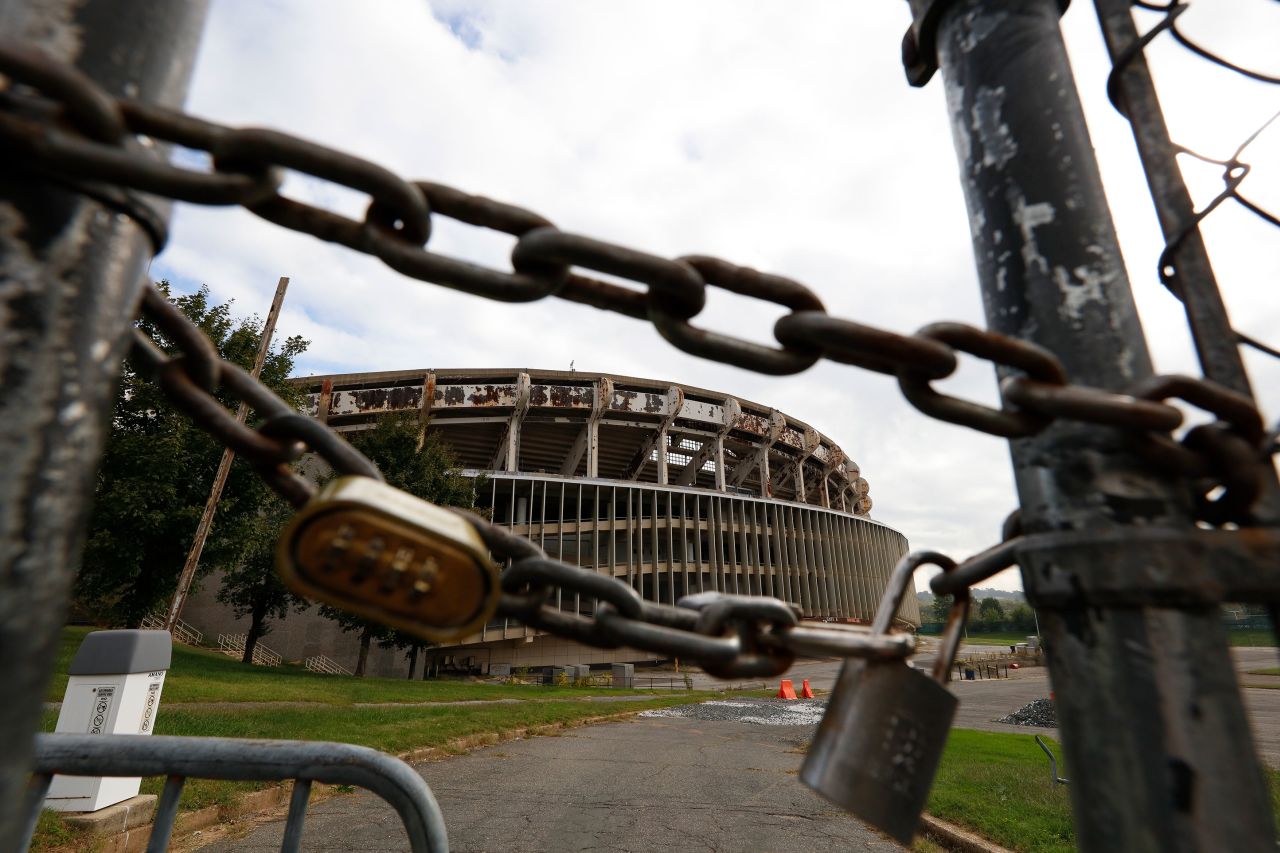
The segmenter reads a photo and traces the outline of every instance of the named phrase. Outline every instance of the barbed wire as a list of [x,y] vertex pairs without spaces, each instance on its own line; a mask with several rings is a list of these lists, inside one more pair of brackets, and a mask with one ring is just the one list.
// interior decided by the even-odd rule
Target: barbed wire
[[[829,315],[814,291],[792,279],[700,255],[672,259],[561,230],[536,213],[436,183],[404,180],[375,163],[274,130],[229,127],[135,100],[114,98],[73,67],[17,43],[0,42],[0,72],[8,77],[0,97],[0,149],[24,165],[66,183],[85,182],[202,204],[238,205],[278,225],[379,258],[391,268],[418,279],[499,301],[526,302],[554,296],[649,321],[672,345],[691,354],[767,374],[784,375],[802,371],[823,358],[894,376],[909,403],[932,417],[1005,438],[1031,437],[1061,417],[1121,429],[1137,444],[1168,449],[1168,434],[1182,425],[1182,413],[1150,390],[1128,394],[1071,384],[1055,354],[1031,342],[957,323],[933,323],[908,336]],[[704,308],[708,286],[785,306],[790,311],[774,324],[774,342],[762,343],[698,327],[690,323]],[[516,236],[511,271],[486,267],[427,250],[434,215]],[[1213,442],[1186,446],[1177,470],[1195,469],[1203,479],[1194,487],[1202,518],[1223,518],[1222,507],[1233,506],[1232,522],[1249,522],[1238,498],[1225,505],[1206,496],[1221,485],[1237,496],[1256,491],[1242,486],[1243,465],[1226,463]],[[996,409],[940,393],[931,384],[954,373],[960,351],[1027,374],[1005,379],[1003,407]],[[369,194],[371,203],[360,221],[279,194],[285,168]],[[1182,378],[1168,388],[1190,389],[1233,411],[1253,408],[1250,399],[1203,379]],[[1261,419],[1255,412],[1253,420],[1238,418],[1223,429],[1250,444],[1254,480],[1264,476]],[[208,152],[212,170],[198,172],[161,159],[159,142]],[[573,272],[574,267],[615,276],[645,287],[640,290]],[[173,387],[193,412],[199,410],[188,389],[176,382]]]
[[[1197,231],[1204,220],[1230,199],[1268,224],[1280,227],[1280,215],[1267,210],[1243,194],[1239,189],[1252,171],[1252,165],[1242,160],[1244,153],[1280,116],[1279,110],[1264,121],[1240,143],[1227,158],[1215,158],[1174,142],[1175,153],[1189,156],[1208,164],[1222,167],[1223,189],[1202,207],[1177,232],[1167,239],[1157,262],[1158,279],[1176,298],[1185,303],[1186,298],[1179,280],[1179,271],[1175,255],[1189,235]],[[1280,76],[1248,68],[1233,62],[1188,37],[1179,27],[1177,19],[1191,7],[1185,2],[1154,3],[1147,0],[1133,0],[1134,7],[1162,14],[1161,18],[1115,59],[1107,83],[1107,94],[1114,108],[1129,121],[1133,122],[1120,91],[1120,74],[1162,34],[1167,32],[1173,40],[1191,53],[1216,66],[1253,81],[1280,86]],[[1236,329],[1231,329],[1238,343],[1280,360],[1280,351]]]

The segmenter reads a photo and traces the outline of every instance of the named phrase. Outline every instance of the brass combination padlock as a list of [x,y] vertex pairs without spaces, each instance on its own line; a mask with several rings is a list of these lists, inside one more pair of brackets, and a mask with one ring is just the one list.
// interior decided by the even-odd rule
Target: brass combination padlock
[[[824,715],[800,771],[800,779],[813,790],[910,847],[941,757],[959,700],[945,688],[968,611],[968,591],[956,595],[931,677],[908,666],[904,660],[881,662],[850,658],[844,663]],[[915,569],[928,562],[949,571],[956,566],[950,559],[932,552],[918,552],[905,556],[896,566],[873,621],[872,635],[887,633],[910,585]]]
[[369,477],[347,476],[329,483],[296,514],[281,535],[276,554],[276,568],[288,587],[300,594],[432,641],[457,640],[479,630],[495,611],[500,593],[498,570],[476,530],[460,516]]

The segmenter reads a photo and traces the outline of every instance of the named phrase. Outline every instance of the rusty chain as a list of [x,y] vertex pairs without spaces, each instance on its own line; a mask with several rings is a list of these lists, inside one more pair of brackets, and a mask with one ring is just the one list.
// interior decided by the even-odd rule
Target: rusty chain
[[[151,378],[174,405],[222,444],[247,460],[270,487],[297,508],[304,504],[315,494],[316,487],[289,467],[307,450],[314,451],[338,473],[383,479],[376,466],[330,428],[316,420],[300,414],[242,368],[219,357],[213,345],[200,328],[149,281],[143,285],[140,315],[149,320],[181,355],[171,357],[142,330],[134,327],[129,359],[134,368]],[[239,422],[213,393],[221,389],[249,405],[262,420],[256,429]]]
[[[406,275],[494,299],[521,303],[553,295],[652,322],[661,335],[686,352],[766,373],[793,374],[824,358],[895,376],[906,399],[927,415],[1008,438],[1035,435],[1060,417],[1123,429],[1146,459],[1193,479],[1205,521],[1244,521],[1260,489],[1262,462],[1275,443],[1250,399],[1202,379],[1157,376],[1124,395],[1071,384],[1054,354],[1027,342],[956,323],[933,323],[908,336],[831,316],[813,291],[795,281],[700,255],[672,260],[563,231],[533,212],[434,183],[406,182],[375,164],[275,131],[230,128],[134,101],[114,100],[72,69],[32,52],[0,45],[0,71],[9,77],[0,118],[0,145],[27,165],[68,185],[148,193],[199,203],[240,205],[277,224],[378,257]],[[498,615],[589,645],[608,649],[626,645],[693,661],[718,678],[771,677],[787,670],[798,654],[895,659],[912,654],[914,639],[799,621],[795,607],[774,598],[705,593],[683,597],[673,606],[644,601],[629,584],[549,557],[533,543],[489,521],[466,514],[494,556],[505,564]],[[239,368],[220,358],[201,330],[148,282],[140,309],[180,355],[172,357],[136,328],[130,361],[151,376],[179,409],[250,463],[273,489],[299,507],[316,489],[289,467],[306,449],[318,453],[339,473],[381,478],[375,466],[327,426],[298,413]],[[690,322],[704,307],[708,284],[790,309],[775,325],[776,344],[762,344],[699,328]],[[511,271],[487,268],[425,250],[435,214],[515,236]],[[279,195],[284,169],[299,171],[364,192],[373,199],[361,222]],[[960,351],[1004,367],[1001,410],[940,394],[931,384],[956,371]],[[933,582],[936,593],[956,593],[1013,564],[1022,538],[1013,516],[1003,541]],[[159,161],[153,151],[159,141],[208,152],[213,170],[201,173]],[[1168,399],[1179,399],[1211,412],[1219,420],[1193,428],[1178,442],[1170,435],[1183,421]],[[220,390],[248,403],[259,417],[256,429],[236,421],[213,393]],[[589,613],[563,610],[553,601],[567,592],[594,602]],[[574,267],[610,274],[645,286],[642,291],[577,274]],[[15,82],[41,91],[52,103],[15,90]],[[1221,485],[1222,493],[1214,502],[1202,497]],[[164,231],[152,228],[152,239],[161,245]]]
[[[0,71],[8,77],[0,119],[0,146],[27,166],[60,179],[106,185],[200,204],[239,205],[272,222],[379,258],[408,276],[495,300],[521,303],[553,296],[650,321],[664,338],[687,353],[767,374],[798,373],[823,358],[894,376],[909,403],[935,418],[1007,438],[1033,436],[1061,417],[1124,430],[1150,459],[1176,460],[1175,470],[1197,476],[1196,497],[1205,520],[1248,522],[1249,495],[1257,493],[1267,455],[1260,434],[1240,419],[1216,422],[1209,431],[1190,431],[1173,454],[1168,433],[1182,425],[1181,411],[1146,393],[1123,394],[1070,384],[1057,357],[1035,344],[958,323],[934,323],[908,336],[829,315],[814,292],[796,281],[701,255],[670,259],[561,230],[534,212],[434,183],[405,181],[375,163],[276,131],[232,128],[133,100],[113,98],[72,67],[8,42],[0,44]],[[691,324],[704,306],[708,285],[789,308],[774,326],[775,344],[761,344]],[[426,250],[434,214],[515,236],[511,271],[489,268]],[[996,409],[937,392],[930,384],[955,372],[958,351],[985,359],[1004,369],[1003,407]],[[361,222],[279,194],[285,168],[369,194],[371,202]],[[1254,410],[1251,400],[1205,380],[1179,376],[1172,383],[1182,391],[1164,397],[1211,398],[1222,408]],[[211,156],[212,171],[194,171],[157,159],[158,141],[203,151]],[[642,291],[576,273],[574,267],[610,274],[644,286]],[[196,412],[190,389],[169,379]],[[1204,497],[1220,486],[1227,488],[1229,500]]]
[[[724,678],[769,677],[787,671],[797,654],[886,659],[905,658],[915,649],[910,635],[871,636],[862,631],[816,623],[801,623],[794,607],[775,598],[708,593],[683,597],[675,607],[644,601],[629,584],[550,557],[530,541],[471,513],[459,512],[477,531],[498,561],[511,563],[503,574],[499,613],[533,627],[595,647],[614,648],[623,645],[663,653],[698,663],[710,674]],[[220,358],[204,333],[150,282],[144,285],[140,313],[182,354],[170,357],[141,328],[134,328],[129,362],[152,378],[174,405],[224,445],[246,459],[268,485],[297,508],[308,503],[317,488],[289,468],[306,450],[319,454],[337,473],[383,479],[374,464],[327,425],[297,412],[241,368]],[[555,591],[577,593],[599,600],[591,617],[559,610],[550,600]],[[222,390],[249,404],[262,420],[256,429],[237,421],[213,393]]]
[[[673,606],[646,601],[628,584],[549,557],[532,541],[470,513],[459,512],[474,526],[493,554],[509,564],[502,576],[502,594],[497,614],[596,648],[633,647],[696,662],[708,673],[719,678],[771,677],[786,672],[798,654],[888,660],[905,658],[914,651],[914,637],[908,634],[870,634],[861,629],[800,621],[797,608],[776,598],[707,592],[684,596]],[[596,600],[591,615],[559,609],[552,600],[557,591]]]

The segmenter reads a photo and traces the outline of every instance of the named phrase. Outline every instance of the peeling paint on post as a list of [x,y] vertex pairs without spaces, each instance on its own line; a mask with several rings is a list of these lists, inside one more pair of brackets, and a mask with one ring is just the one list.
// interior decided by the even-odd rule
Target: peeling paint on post
[[[0,363],[5,365],[5,393],[0,398],[0,573],[0,683],[4,684],[6,701],[0,702],[0,731],[6,732],[6,750],[0,762],[0,851],[19,848],[32,745],[66,607],[66,594],[80,554],[93,483],[146,266],[156,249],[145,229],[123,214],[7,164],[0,161]],[[111,93],[176,107],[184,100],[205,10],[204,2],[164,4],[99,0],[24,2],[0,2],[0,33],[72,63]],[[154,211],[162,223],[167,217],[167,205]]]
[[[1058,25],[1059,8],[1053,0],[1028,0],[1015,4],[985,0],[954,0],[940,13],[936,49],[945,84],[988,324],[995,331],[1033,341],[1054,352],[1074,382],[1121,392],[1152,370]],[[1084,589],[1075,604],[1040,608],[1067,762],[1078,770],[1071,786],[1078,846],[1085,851],[1275,850],[1275,838],[1265,784],[1256,758],[1217,609],[1097,605]],[[1063,419],[1035,437],[1010,442],[1025,531],[1098,533],[1137,526],[1191,529],[1183,484],[1139,462],[1118,432]],[[1037,603],[1037,578],[1048,572],[1071,574],[1077,556],[1049,549],[1021,554],[1024,583],[1031,603]],[[1134,567],[1119,563],[1109,568],[1119,575]]]

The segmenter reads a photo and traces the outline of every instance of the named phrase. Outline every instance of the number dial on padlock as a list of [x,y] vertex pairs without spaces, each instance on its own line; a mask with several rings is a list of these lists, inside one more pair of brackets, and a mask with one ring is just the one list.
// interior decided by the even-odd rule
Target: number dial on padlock
[[500,589],[497,569],[475,529],[460,516],[368,477],[343,477],[325,486],[291,521],[280,538],[276,558],[277,569],[285,583],[295,592],[433,641],[460,639],[480,629],[496,609]]

